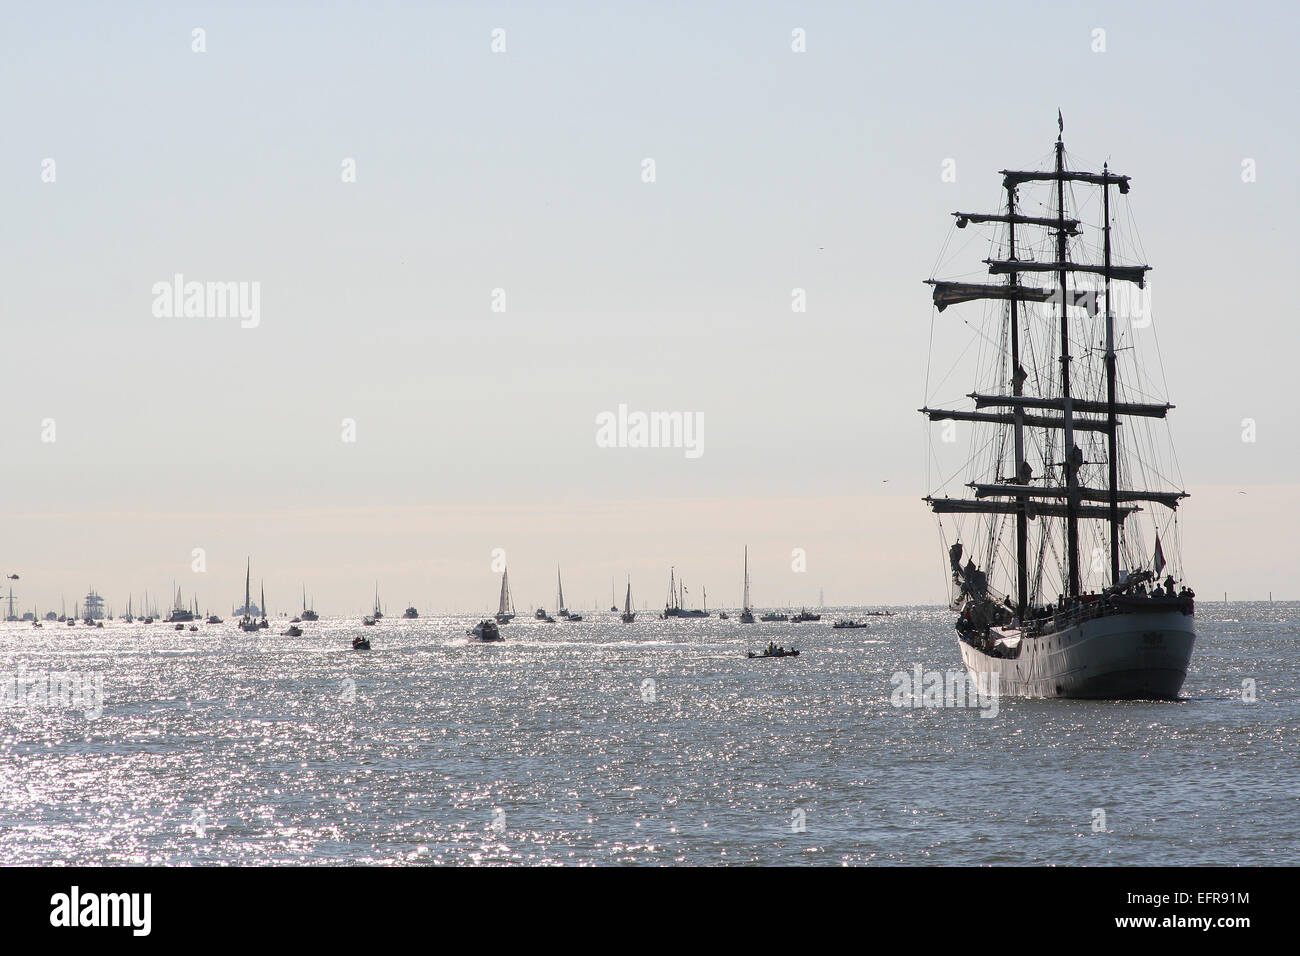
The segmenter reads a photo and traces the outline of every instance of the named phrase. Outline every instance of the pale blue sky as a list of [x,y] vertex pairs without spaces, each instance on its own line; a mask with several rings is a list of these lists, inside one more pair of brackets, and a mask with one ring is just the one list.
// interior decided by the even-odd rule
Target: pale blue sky
[[[930,312],[924,285],[956,210],[997,203],[1000,168],[1031,165],[1049,154],[1059,106],[1073,156],[1133,175],[1132,206],[1149,259],[1182,472],[1189,486],[1271,487],[1295,482],[1300,415],[1290,394],[1300,342],[1289,294],[1297,251],[1295,4],[1180,4],[337,4],[10,4],[0,39],[0,81],[7,94],[0,170],[6,369],[5,496],[5,563],[25,572],[24,600],[44,603],[96,583],[111,598],[185,577],[191,546],[209,548],[209,603],[223,607],[250,550],[283,592],[305,577],[340,610],[362,605],[379,575],[393,598],[463,606],[492,597],[486,549],[517,548],[511,571],[544,597],[558,560],[573,568],[572,591],[602,593],[627,568],[645,579],[638,594],[659,600],[670,560],[735,604],[740,549],[748,540],[782,598],[879,601],[942,601],[942,562],[923,506],[924,380]],[[1203,590],[1286,590],[1295,576],[1296,518],[1264,515],[1244,543],[1211,529],[1244,527],[1226,494],[1214,513],[1194,497],[1184,512],[1188,572]],[[150,288],[178,271],[193,279],[261,282],[261,327],[243,331],[233,319],[155,319]],[[594,417],[618,406],[702,412],[705,455],[596,448]],[[402,519],[388,532],[348,508],[520,508],[523,514],[458,530]],[[655,520],[637,537],[627,503],[659,499],[659,512],[697,515],[681,529]],[[789,576],[789,550],[816,535],[817,574]],[[750,502],[750,520],[724,521],[701,502]],[[297,508],[321,515],[290,538],[275,523]],[[790,313],[791,288],[808,289],[809,312]],[[1278,558],[1249,571],[1242,545]],[[342,418],[357,419],[358,443],[339,441]],[[1243,417],[1258,419],[1259,441],[1240,442]],[[539,530],[540,508],[561,510],[556,528]],[[494,287],[507,290],[507,313],[488,310]],[[790,52],[793,28],[807,29],[807,53]],[[507,53],[489,52],[494,27],[506,29]],[[655,158],[657,183],[640,182],[642,158]],[[1240,181],[1244,157],[1258,162],[1258,182]],[[191,52],[192,28],[205,28],[207,53]],[[357,160],[357,183],[340,182],[345,157]],[[40,442],[44,418],[56,419],[58,441]],[[57,182],[40,182],[44,158],[57,161]],[[957,161],[956,183],[939,179],[947,157]],[[1106,53],[1091,52],[1096,27],[1106,29]]]

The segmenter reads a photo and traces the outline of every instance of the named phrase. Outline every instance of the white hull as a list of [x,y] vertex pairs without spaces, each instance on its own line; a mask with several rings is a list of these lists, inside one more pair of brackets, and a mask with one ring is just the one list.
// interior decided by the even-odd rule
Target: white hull
[[1023,640],[1020,655],[1014,659],[989,656],[962,640],[958,641],[966,666],[973,675],[997,673],[999,693],[1013,696],[1112,699],[1176,699],[1185,679],[1195,641],[1194,616],[1172,611],[1121,614],[1087,620],[1046,636]]

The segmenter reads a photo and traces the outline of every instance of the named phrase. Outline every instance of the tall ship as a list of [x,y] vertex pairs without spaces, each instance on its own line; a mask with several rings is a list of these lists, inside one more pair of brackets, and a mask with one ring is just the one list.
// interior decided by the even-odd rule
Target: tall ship
[[95,621],[104,619],[107,616],[104,599],[92,588],[83,600],[85,605],[85,619],[88,621]]
[[508,567],[503,570],[500,590],[498,610],[495,616],[495,621],[499,624],[507,624],[516,616],[508,581]]
[[[928,461],[944,478],[924,500],[937,516],[952,584],[951,602],[961,657],[975,680],[997,674],[999,692],[1018,696],[1115,699],[1176,699],[1185,680],[1195,640],[1193,591],[1186,586],[1179,551],[1178,505],[1188,494],[1171,484],[1178,468],[1162,421],[1174,406],[1155,397],[1164,394],[1162,366],[1149,358],[1156,342],[1147,307],[1146,272],[1126,201],[1131,178],[1109,170],[1085,171],[1068,160],[1064,145],[1060,114],[1050,169],[1002,171],[1001,201],[996,212],[955,214],[954,229],[987,228],[989,283],[929,279],[935,311],[980,302],[961,316],[976,338],[973,345],[935,317],[925,408],[950,450],[932,446]],[[979,355],[973,392],[943,407],[966,357]],[[955,444],[959,424],[968,442]],[[968,275],[969,261],[952,271]]]

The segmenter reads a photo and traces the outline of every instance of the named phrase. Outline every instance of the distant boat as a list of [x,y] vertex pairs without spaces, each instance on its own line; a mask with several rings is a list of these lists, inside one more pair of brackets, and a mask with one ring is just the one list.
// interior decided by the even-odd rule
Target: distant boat
[[618,609],[615,596],[615,583],[614,578],[611,578],[611,602],[610,612],[618,613]]
[[302,610],[299,616],[302,621],[316,621],[320,618],[314,610],[314,599],[311,607],[308,607],[304,584],[303,593],[303,605]]
[[282,632],[281,636],[299,637],[303,635],[303,632],[301,628],[292,624],[286,631]]
[[183,623],[195,620],[196,615],[188,608],[183,605],[181,599],[181,592],[179,588],[174,588],[174,605],[166,620],[167,623]]
[[241,630],[248,632],[256,631],[259,626],[250,614],[249,609],[251,605],[251,596],[250,592],[251,578],[251,559],[246,566],[246,586],[245,603],[243,611],[243,615],[239,623]]
[[705,592],[705,610],[685,608],[685,596],[686,592],[684,581],[675,578],[675,568],[671,568],[670,573],[670,585],[668,599],[663,615],[664,619],[676,617],[683,618],[704,618],[709,617],[707,610],[707,592]]
[[373,617],[376,621],[384,617],[380,601],[378,585],[376,581],[376,586],[374,602],[374,608],[372,614]]
[[751,651],[747,653],[748,658],[753,659],[781,658],[788,657],[797,657],[801,653],[796,649],[786,650],[782,647],[775,647],[771,645],[760,653],[755,653]]
[[208,624],[220,624],[224,622],[218,615],[212,614],[207,617],[206,622]]
[[820,621],[821,615],[815,614],[804,608],[797,614],[792,617],[791,621],[795,622],[816,621]]
[[788,614],[774,612],[770,612],[760,616],[760,622],[786,622],[790,620]]
[[746,546],[744,561],[744,576],[743,599],[742,610],[738,620],[741,623],[751,624],[755,622],[755,618],[751,608],[750,597],[750,579],[748,570],[747,555],[747,548]]
[[372,616],[368,615],[364,617],[362,622],[363,626],[376,626],[376,619]]
[[559,569],[557,567],[557,581],[558,593],[557,604],[558,608],[557,613],[560,617],[571,622],[581,622],[583,619],[581,615],[573,614],[568,611],[563,598],[562,585]]
[[351,645],[353,649],[362,650],[362,649],[367,650],[372,649],[368,638],[358,636],[353,638],[352,645]]
[[479,622],[475,627],[466,633],[480,641],[487,642],[498,641],[502,640],[498,626],[495,621],[488,619]]
[[495,619],[498,624],[507,624],[516,616],[508,581],[508,567],[503,570],[499,600],[499,604]]
[[414,606],[409,606],[403,613],[403,619],[418,619],[419,616],[418,611]]
[[859,622],[852,619],[843,619],[836,622],[832,625],[833,629],[857,629],[870,627],[866,622]]
[[265,599],[264,582],[261,588],[261,601],[262,619],[257,625],[259,629],[265,629],[269,628],[269,622],[267,618],[267,609]]
[[636,616],[632,609],[632,602],[630,586],[630,576],[628,580],[624,609],[620,619],[624,623],[633,623]]

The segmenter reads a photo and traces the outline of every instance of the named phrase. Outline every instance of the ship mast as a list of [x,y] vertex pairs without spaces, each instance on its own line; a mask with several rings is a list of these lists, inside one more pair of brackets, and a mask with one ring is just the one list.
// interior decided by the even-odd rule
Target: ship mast
[[[1067,256],[1067,234],[1063,226],[1057,226],[1057,241],[1058,285],[1060,317],[1060,349],[1063,425],[1064,434],[1063,451],[1067,493],[1065,503],[1067,564],[1068,574],[1067,597],[1075,597],[1081,592],[1078,561],[1078,510],[1079,502],[1076,451],[1074,436],[1073,407],[1070,386],[1070,365],[1067,299],[1067,278],[1069,267]],[[1055,148],[1056,164],[1057,210],[1058,219],[1064,219],[1064,199],[1063,124]]]
[[1116,356],[1114,346],[1114,325],[1111,304],[1111,228],[1109,208],[1108,162],[1103,167],[1104,261],[1105,272],[1104,283],[1106,306],[1105,320],[1106,334],[1105,364],[1107,383],[1107,420],[1109,427],[1108,463],[1111,583],[1116,586],[1119,581],[1119,549],[1122,530],[1122,521],[1119,514],[1116,397]]
[[[1027,513],[1027,498],[1021,494],[1016,501],[1017,579],[1017,617],[1023,621],[1028,602]],[[1018,285],[1018,274],[1012,271],[1009,275],[1010,299],[1011,382],[1013,398],[1021,396],[1025,377],[1020,363],[1018,302],[1014,291]],[[1015,471],[1010,483],[1028,484],[1029,474],[1024,457],[1024,411],[1022,405],[1016,404],[1013,409],[1014,419],[1014,449]],[[1008,260],[1016,260],[1015,229],[1015,185],[1008,183],[1006,187],[1008,226]]]

